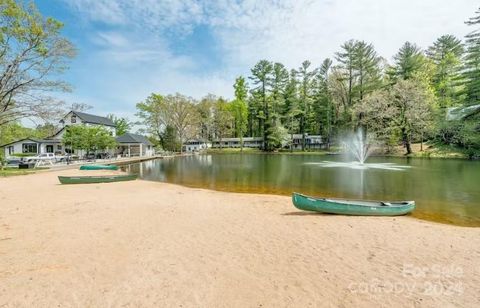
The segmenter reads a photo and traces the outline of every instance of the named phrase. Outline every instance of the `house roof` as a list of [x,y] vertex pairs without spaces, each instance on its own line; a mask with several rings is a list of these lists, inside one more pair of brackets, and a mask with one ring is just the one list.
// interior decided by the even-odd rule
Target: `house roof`
[[60,140],[50,139],[43,139],[29,138],[25,138],[23,139],[17,140],[6,144],[0,145],[0,147],[4,147],[13,144],[25,141],[32,141],[36,143],[58,143],[62,142]]
[[125,135],[118,136],[116,137],[116,141],[119,143],[140,143],[148,145],[153,145],[146,137],[138,134],[128,133],[123,134]]
[[87,123],[93,124],[97,124],[102,125],[115,127],[116,126],[110,118],[99,116],[85,113],[76,111],[72,111],[72,113],[76,115],[82,120]]

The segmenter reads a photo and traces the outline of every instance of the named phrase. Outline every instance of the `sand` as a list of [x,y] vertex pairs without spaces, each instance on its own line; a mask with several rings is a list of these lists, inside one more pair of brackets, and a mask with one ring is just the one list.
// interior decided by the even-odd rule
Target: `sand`
[[280,196],[226,193],[139,180],[131,182],[83,185],[58,185],[57,175],[79,174],[80,170],[65,170],[0,179],[0,307],[333,307],[478,307],[480,300],[480,229],[438,224],[407,217],[353,217],[305,213],[294,209],[289,198]]

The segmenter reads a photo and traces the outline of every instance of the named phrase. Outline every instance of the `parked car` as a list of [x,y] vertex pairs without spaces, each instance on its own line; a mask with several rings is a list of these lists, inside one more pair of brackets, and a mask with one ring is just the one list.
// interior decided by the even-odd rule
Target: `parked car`
[[21,163],[21,159],[19,158],[7,158],[6,161],[6,166],[9,167],[19,167],[17,166]]
[[94,161],[96,158],[96,154],[92,153],[89,153],[84,155],[84,159],[88,161]]
[[96,156],[97,159],[107,159],[111,158],[111,157],[110,153],[97,153]]
[[51,161],[53,162],[62,161],[66,158],[63,156],[58,156],[53,153],[42,153],[35,156],[31,156],[22,158],[22,162],[28,163],[40,161]]

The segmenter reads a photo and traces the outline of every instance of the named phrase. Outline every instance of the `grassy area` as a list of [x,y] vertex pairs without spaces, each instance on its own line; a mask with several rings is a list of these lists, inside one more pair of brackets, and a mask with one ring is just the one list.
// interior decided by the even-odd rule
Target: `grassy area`
[[206,154],[235,154],[239,153],[256,154],[280,154],[303,155],[326,155],[333,152],[335,152],[339,149],[333,148],[328,151],[326,150],[304,151],[298,150],[291,151],[287,149],[283,149],[278,151],[272,152],[265,152],[259,149],[253,148],[243,148],[243,152],[238,148],[216,148],[214,149],[208,149]]
[[33,169],[25,169],[9,168],[5,168],[7,169],[0,170],[0,177],[14,176],[19,175],[23,175],[35,173],[35,170]]
[[26,169],[10,168],[6,168],[2,170],[0,168],[0,177],[6,177],[11,176],[24,175],[31,174],[35,173],[40,170],[45,170],[49,168],[45,168],[39,167],[41,168],[30,169]]
[[243,152],[242,152],[240,148],[221,148],[223,149],[217,148],[209,148],[211,149],[207,149],[207,154],[222,154],[239,153],[263,153],[261,150],[253,148],[243,148]]
[[[475,153],[474,153],[472,158],[472,153],[468,150],[452,146],[440,144],[433,144],[428,142],[423,144],[423,150],[420,143],[411,144],[412,151],[413,153],[407,156],[405,148],[401,145],[394,147],[390,153],[385,153],[383,149],[374,149],[372,155],[377,156],[405,157],[428,158],[435,158],[458,159],[468,159],[475,158]],[[476,153],[477,157],[480,153]]]
[[452,158],[467,159],[471,159],[479,156],[480,153],[476,153],[471,150],[461,148],[449,145],[437,144],[432,144],[427,147],[424,151],[418,151],[414,152],[411,156],[416,157],[440,158]]

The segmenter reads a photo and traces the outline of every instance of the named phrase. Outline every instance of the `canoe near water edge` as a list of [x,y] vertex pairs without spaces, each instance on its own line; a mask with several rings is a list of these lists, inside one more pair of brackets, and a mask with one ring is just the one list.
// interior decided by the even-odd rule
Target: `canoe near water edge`
[[118,170],[118,166],[114,165],[84,165],[79,167],[80,170]]
[[307,196],[297,193],[293,193],[292,200],[295,207],[301,210],[335,214],[349,215],[366,216],[395,216],[408,214],[415,209],[415,201],[392,201],[390,202],[355,200],[321,198],[316,198]]
[[65,184],[83,184],[102,183],[106,183],[126,181],[131,181],[137,179],[137,175],[118,175],[96,176],[58,176],[60,183]]

